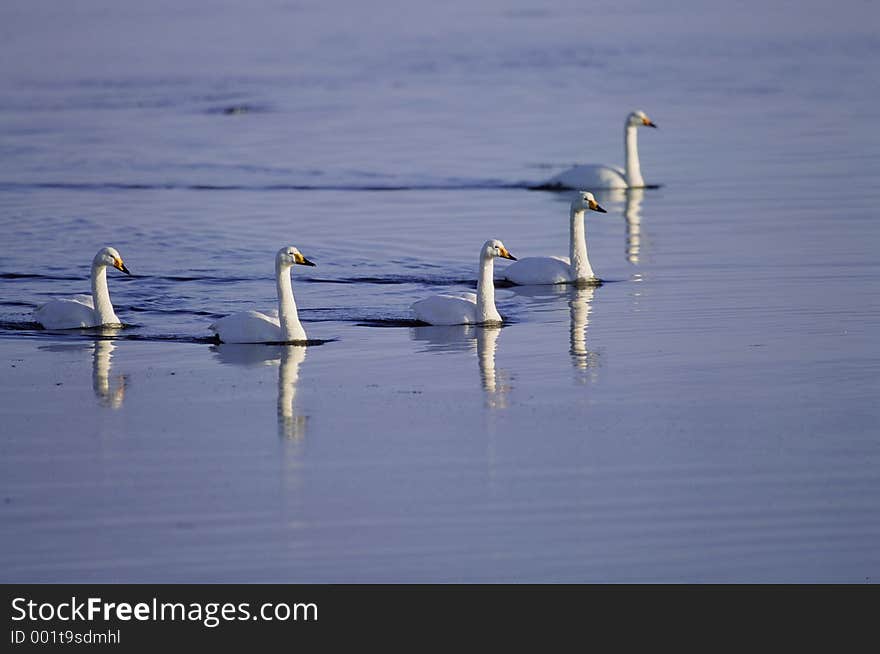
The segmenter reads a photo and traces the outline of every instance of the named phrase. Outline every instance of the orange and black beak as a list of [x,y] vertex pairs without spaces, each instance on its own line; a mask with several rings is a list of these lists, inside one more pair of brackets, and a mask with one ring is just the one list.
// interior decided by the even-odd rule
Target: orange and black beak
[[502,248],[498,249],[500,250],[500,256],[503,258],[515,261],[517,261],[517,258],[510,253],[507,249],[502,247]]
[[642,118],[643,125],[648,127],[657,128],[657,125],[652,121],[650,119],[644,118],[643,120]]
[[130,276],[133,274],[129,270],[125,265],[121,259],[114,259],[114,267]]
[[589,200],[589,208],[594,211],[601,213],[607,213],[607,211],[603,208],[594,200]]
[[300,253],[296,253],[294,257],[295,263],[300,265],[311,266],[316,266],[316,264],[311,261],[307,259]]

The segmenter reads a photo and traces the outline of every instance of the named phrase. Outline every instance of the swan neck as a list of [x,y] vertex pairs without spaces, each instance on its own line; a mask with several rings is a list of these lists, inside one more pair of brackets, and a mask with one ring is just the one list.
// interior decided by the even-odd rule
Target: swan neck
[[304,340],[303,330],[298,318],[298,314],[292,290],[291,275],[291,266],[283,265],[276,263],[277,289],[279,308],[279,320],[283,341]]
[[578,210],[573,208],[570,213],[570,264],[572,276],[572,281],[583,281],[590,280],[595,277],[588,258],[585,234],[585,210]]
[[644,181],[641,175],[637,141],[637,127],[629,125],[625,126],[625,169],[628,187],[644,187]]
[[496,308],[495,303],[495,292],[493,276],[494,272],[494,256],[485,254],[481,255],[480,268],[480,272],[477,289],[477,317],[479,322],[501,322],[501,317]]
[[98,324],[105,324],[120,323],[115,314],[110,297],[106,274],[106,265],[97,263],[92,265],[91,274],[91,286],[94,309],[98,318]]

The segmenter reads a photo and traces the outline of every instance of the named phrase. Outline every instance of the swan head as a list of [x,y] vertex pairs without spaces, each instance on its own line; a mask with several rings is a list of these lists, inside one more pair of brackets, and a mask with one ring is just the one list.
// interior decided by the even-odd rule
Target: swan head
[[627,118],[627,126],[634,127],[640,127],[645,126],[653,128],[657,128],[657,126],[647,115],[644,111],[636,110],[629,114]]
[[132,275],[125,265],[120,254],[115,248],[109,247],[104,247],[96,254],[93,260],[93,266],[111,266],[129,275]]
[[296,247],[291,246],[287,246],[280,249],[276,256],[276,264],[287,267],[292,266],[296,264],[308,266],[315,266],[316,264],[305,258]]
[[598,204],[591,192],[583,191],[578,191],[572,201],[571,207],[574,212],[582,212],[588,210],[595,211],[601,213],[607,213],[607,211]]
[[507,250],[502,241],[496,239],[492,239],[485,242],[483,246],[482,253],[483,257],[498,257],[516,261],[517,259]]

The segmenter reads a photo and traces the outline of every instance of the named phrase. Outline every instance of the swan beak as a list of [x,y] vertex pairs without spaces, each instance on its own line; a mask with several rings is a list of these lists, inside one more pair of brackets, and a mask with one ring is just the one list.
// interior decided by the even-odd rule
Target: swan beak
[[645,118],[644,120],[643,118],[643,124],[648,127],[657,128],[657,125],[649,119]]
[[298,264],[308,266],[316,266],[316,264],[311,261],[307,259],[300,253],[296,253],[294,257],[295,263]]
[[589,203],[589,208],[594,211],[601,213],[607,213],[607,211],[603,208],[594,200],[590,200]]
[[517,258],[510,253],[506,248],[501,248],[500,251],[500,256],[503,258],[515,261],[517,261]]
[[130,276],[133,274],[129,270],[125,265],[121,259],[114,259],[114,267]]

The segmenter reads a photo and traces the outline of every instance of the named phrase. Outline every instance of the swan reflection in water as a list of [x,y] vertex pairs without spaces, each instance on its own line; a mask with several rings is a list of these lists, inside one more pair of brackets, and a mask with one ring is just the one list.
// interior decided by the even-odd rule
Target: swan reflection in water
[[628,189],[624,214],[627,225],[627,247],[626,252],[628,261],[633,264],[639,263],[642,236],[641,233],[641,205],[645,191],[642,189]]
[[107,337],[112,337],[119,328],[103,327],[97,332],[101,337],[90,343],[60,344],[41,346],[41,350],[53,352],[87,351],[92,350],[92,387],[96,398],[100,406],[112,409],[118,409],[123,405],[128,381],[127,375],[121,374],[111,375],[113,353],[117,348],[117,342]]
[[597,201],[604,206],[623,204],[623,213],[626,223],[626,259],[630,264],[639,264],[642,244],[641,209],[646,190],[639,188],[632,188],[626,190],[618,189],[598,191],[594,193]]
[[94,342],[92,379],[94,393],[101,406],[117,409],[123,405],[128,379],[125,375],[117,374],[111,381],[110,374],[113,353],[117,346],[113,340],[105,339],[99,339]]
[[[570,318],[570,354],[572,358],[572,363],[575,369],[581,372],[589,374],[590,379],[594,382],[599,362],[599,354],[589,350],[587,344],[587,331],[596,286],[573,286],[570,290],[569,306]],[[586,381],[582,376],[581,380]]]
[[508,407],[507,396],[511,389],[511,378],[506,371],[496,369],[496,357],[497,343],[503,327],[499,325],[456,325],[454,326],[419,326],[411,329],[411,337],[416,341],[421,341],[427,344],[426,350],[435,352],[452,351],[476,352],[478,361],[481,386],[486,394],[486,407],[491,408],[504,408]]
[[212,350],[221,363],[252,367],[279,365],[278,376],[277,411],[279,436],[299,442],[305,437],[308,417],[297,410],[296,403],[296,396],[300,367],[306,356],[306,346],[296,345],[282,345],[274,346],[246,344],[223,344],[211,346]]
[[587,334],[594,295],[598,286],[588,283],[574,283],[570,284],[523,286],[513,287],[509,289],[517,295],[527,297],[533,311],[544,311],[555,312],[559,310],[559,304],[563,297],[567,297],[569,310],[569,349],[572,365],[579,374],[579,381],[594,381],[599,367],[599,353],[588,348]]

